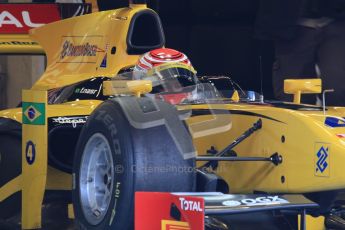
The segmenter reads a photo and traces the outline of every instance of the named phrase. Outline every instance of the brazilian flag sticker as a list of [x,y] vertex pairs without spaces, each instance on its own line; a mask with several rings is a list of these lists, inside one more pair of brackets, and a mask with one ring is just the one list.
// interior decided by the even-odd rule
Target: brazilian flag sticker
[[24,102],[22,103],[23,117],[23,122],[24,124],[37,125],[45,125],[45,104],[43,103],[36,103],[28,102]]

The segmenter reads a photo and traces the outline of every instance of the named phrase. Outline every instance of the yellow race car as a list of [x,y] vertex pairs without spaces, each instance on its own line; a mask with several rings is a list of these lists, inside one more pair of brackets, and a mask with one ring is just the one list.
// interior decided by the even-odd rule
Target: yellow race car
[[[189,192],[200,191],[216,191],[236,193],[292,193],[303,194],[321,205],[320,213],[329,212],[337,191],[345,188],[345,176],[343,172],[345,127],[344,107],[322,107],[299,104],[299,99],[302,93],[319,93],[321,89],[321,80],[286,81],[286,92],[295,94],[295,103],[289,103],[264,101],[260,95],[250,91],[246,92],[241,89],[229,78],[200,77],[198,86],[187,92],[197,92],[197,96],[172,105],[160,100],[166,95],[158,93],[152,95],[153,83],[135,75],[135,71],[130,71],[144,52],[163,47],[165,40],[160,19],[156,13],[142,4],[131,4],[130,7],[86,15],[55,22],[31,31],[31,38],[39,43],[47,55],[47,69],[30,90],[23,90],[21,107],[0,111],[0,218],[7,218],[22,209],[22,229],[40,228],[41,224],[41,205],[45,195],[67,193],[66,203],[73,203],[73,212],[80,229],[132,229],[135,191]],[[156,69],[156,74],[174,74],[166,69],[191,69],[183,64],[163,65]]]

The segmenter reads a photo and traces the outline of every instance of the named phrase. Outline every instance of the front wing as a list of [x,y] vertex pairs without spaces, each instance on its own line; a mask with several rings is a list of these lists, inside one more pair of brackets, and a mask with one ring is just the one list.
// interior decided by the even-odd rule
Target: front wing
[[318,208],[318,205],[307,199],[301,195],[281,195],[253,194],[246,195],[214,193],[170,193],[148,192],[137,192],[135,200],[135,230],[162,229],[162,230],[171,229],[183,229],[204,230],[204,216],[241,214],[246,213],[269,211],[278,210],[276,211],[287,210],[291,211],[301,215],[300,229],[305,229],[305,216],[307,211]]

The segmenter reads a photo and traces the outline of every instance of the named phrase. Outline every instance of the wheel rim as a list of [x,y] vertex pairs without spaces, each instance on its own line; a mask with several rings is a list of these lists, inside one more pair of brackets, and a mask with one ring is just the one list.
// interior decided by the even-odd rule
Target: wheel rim
[[104,135],[100,133],[96,133],[90,137],[90,138],[87,142],[83,152],[80,170],[79,189],[82,210],[85,217],[88,222],[93,225],[99,224],[104,218],[108,210],[110,202],[112,197],[114,180],[114,168],[113,159],[110,146],[108,141]]

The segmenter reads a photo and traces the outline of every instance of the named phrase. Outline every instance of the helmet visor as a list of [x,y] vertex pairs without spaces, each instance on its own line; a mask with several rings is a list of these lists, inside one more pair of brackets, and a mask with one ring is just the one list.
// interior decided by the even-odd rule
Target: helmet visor
[[157,93],[168,92],[172,93],[183,92],[184,87],[192,86],[197,84],[197,78],[194,70],[192,67],[182,64],[170,64],[168,65],[162,65],[153,69],[147,73],[148,74],[141,79],[147,80],[151,80],[153,88],[152,93]]

